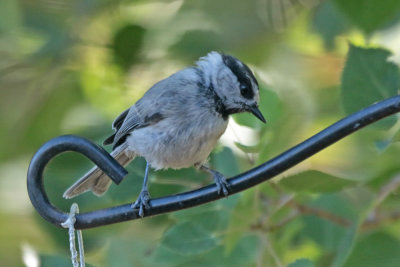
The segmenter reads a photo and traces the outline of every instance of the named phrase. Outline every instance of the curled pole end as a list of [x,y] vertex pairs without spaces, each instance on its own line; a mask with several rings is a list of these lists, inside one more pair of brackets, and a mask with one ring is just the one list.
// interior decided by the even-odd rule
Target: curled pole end
[[56,151],[57,149],[61,150],[56,154],[66,151],[73,151],[78,152],[84,155],[88,158],[95,164],[105,173],[118,185],[128,173],[125,168],[120,165],[105,149],[101,147],[89,140],[85,138],[74,135],[64,135],[62,136],[56,137],[47,142],[44,146],[50,145],[50,150],[54,149]]
[[65,135],[54,138],[50,140],[40,147],[33,157],[29,166],[27,176],[27,188],[30,199],[33,205],[40,215],[48,221],[58,226],[67,219],[68,214],[60,210],[51,204],[49,201],[43,185],[43,175],[44,169],[50,160],[57,155],[66,151],[73,151],[78,152],[84,155],[94,162],[98,166],[117,184],[121,182],[128,172],[112,157],[101,147],[84,138],[72,135]]

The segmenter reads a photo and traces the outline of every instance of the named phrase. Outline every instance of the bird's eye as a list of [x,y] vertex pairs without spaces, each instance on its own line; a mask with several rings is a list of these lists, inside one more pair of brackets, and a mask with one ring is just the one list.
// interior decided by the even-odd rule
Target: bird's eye
[[245,84],[241,84],[240,87],[240,92],[243,97],[250,98],[252,93],[251,89],[246,85]]

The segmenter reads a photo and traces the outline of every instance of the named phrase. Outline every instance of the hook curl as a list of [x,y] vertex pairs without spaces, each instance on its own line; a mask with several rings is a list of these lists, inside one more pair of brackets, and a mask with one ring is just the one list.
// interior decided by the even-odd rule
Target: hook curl
[[[372,105],[349,116],[337,122],[292,148],[272,159],[246,172],[229,179],[230,189],[230,194],[237,193],[260,183],[268,180],[299,163],[348,135],[370,124],[400,111],[400,94]],[[50,159],[61,152],[68,150],[80,152],[92,160],[118,184],[126,174],[126,170],[121,167],[106,151],[87,140],[76,136],[60,136],[51,140],[41,147],[33,158],[28,171],[28,190],[32,203],[42,217],[58,226],[67,219],[68,214],[59,210],[49,202],[44,190],[42,181],[43,169]],[[151,208],[145,210],[145,217],[192,207],[216,200],[225,197],[218,194],[217,186],[213,184],[199,189],[165,197],[151,199],[149,203]],[[95,227],[139,218],[137,211],[131,208],[131,204],[123,205],[84,213],[76,214],[75,229],[81,229]]]
[[34,155],[29,166],[27,178],[27,186],[30,199],[33,205],[40,215],[48,221],[58,226],[62,227],[61,225],[68,217],[68,213],[62,212],[50,203],[44,189],[43,182],[43,171],[48,162],[57,155],[66,151],[73,151],[78,152],[86,156],[102,169],[116,184],[119,184],[126,175],[127,171],[112,157],[104,149],[84,138],[72,135],[64,135],[52,139],[45,143]]

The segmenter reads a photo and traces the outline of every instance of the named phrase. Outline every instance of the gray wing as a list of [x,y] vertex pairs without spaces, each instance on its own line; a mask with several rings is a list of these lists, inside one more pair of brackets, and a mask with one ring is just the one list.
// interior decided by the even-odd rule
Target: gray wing
[[118,130],[121,126],[127,115],[130,109],[129,107],[127,110],[126,110],[117,117],[114,121],[112,125],[112,126],[114,130]]
[[[112,125],[112,127],[115,131],[119,131],[117,130],[120,129],[120,128],[128,113],[130,109],[129,107],[127,110],[126,110],[117,117],[114,121]],[[113,143],[115,138],[116,134],[114,133],[103,141],[103,145],[108,145]]]
[[122,144],[133,130],[145,127],[157,123],[162,120],[169,117],[178,117],[191,116],[185,113],[186,107],[191,107],[195,105],[200,105],[197,95],[194,93],[198,88],[198,81],[195,68],[187,68],[159,82],[149,89],[137,103],[117,117],[112,125],[116,132],[104,141],[104,144],[113,144],[113,149]]
[[142,115],[138,112],[136,104],[129,109],[124,112],[119,116],[117,118],[113,123],[113,127],[116,131],[114,134],[106,139],[103,144],[113,144],[113,150],[117,147],[122,144],[133,130],[157,123],[165,117],[158,111],[148,112],[149,115]]
[[116,131],[113,144],[113,148],[117,147],[118,146],[124,142],[126,138],[130,133],[134,129],[142,126],[143,122],[138,113],[135,106],[132,106],[129,110],[127,114],[122,122]]

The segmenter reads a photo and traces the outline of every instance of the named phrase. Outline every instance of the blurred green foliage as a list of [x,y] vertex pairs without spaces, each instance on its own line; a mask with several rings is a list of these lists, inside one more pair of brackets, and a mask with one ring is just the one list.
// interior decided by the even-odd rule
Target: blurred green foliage
[[[268,121],[265,126],[249,114],[234,115],[234,121],[246,129],[234,127],[234,134],[225,137],[210,157],[210,165],[228,176],[233,176],[268,160],[341,118],[370,104],[398,93],[400,56],[398,50],[400,23],[400,3],[395,0],[374,1],[316,0],[187,1],[179,0],[158,1],[62,0],[1,0],[0,6],[0,148],[0,266],[27,266],[29,255],[43,266],[70,266],[67,232],[44,221],[31,207],[25,188],[26,171],[32,154],[47,140],[60,134],[79,134],[100,143],[111,131],[110,125],[114,117],[134,103],[151,85],[214,49],[233,54],[251,66],[260,82],[261,109]],[[92,266],[279,266],[301,267],[322,266],[398,266],[400,242],[399,221],[399,123],[395,115],[335,144],[269,182],[213,203],[165,215],[83,231],[87,261]],[[145,164],[140,157],[128,166],[129,175],[120,186],[113,186],[101,199],[87,193],[71,201],[62,199],[62,192],[92,165],[88,160],[74,153],[66,153],[53,160],[45,172],[45,187],[52,203],[67,212],[73,201],[78,202],[81,212],[132,202],[140,191]],[[191,169],[150,172],[150,191],[154,198],[198,188],[212,182],[209,176]]]
[[[388,50],[379,48],[363,48],[350,45],[347,61],[342,76],[342,101],[346,112],[350,114],[377,101],[397,95],[400,84],[400,73],[397,65],[387,60],[392,55]],[[391,127],[397,121],[389,117],[385,122],[392,121],[386,126]],[[378,123],[382,126],[382,121]]]

